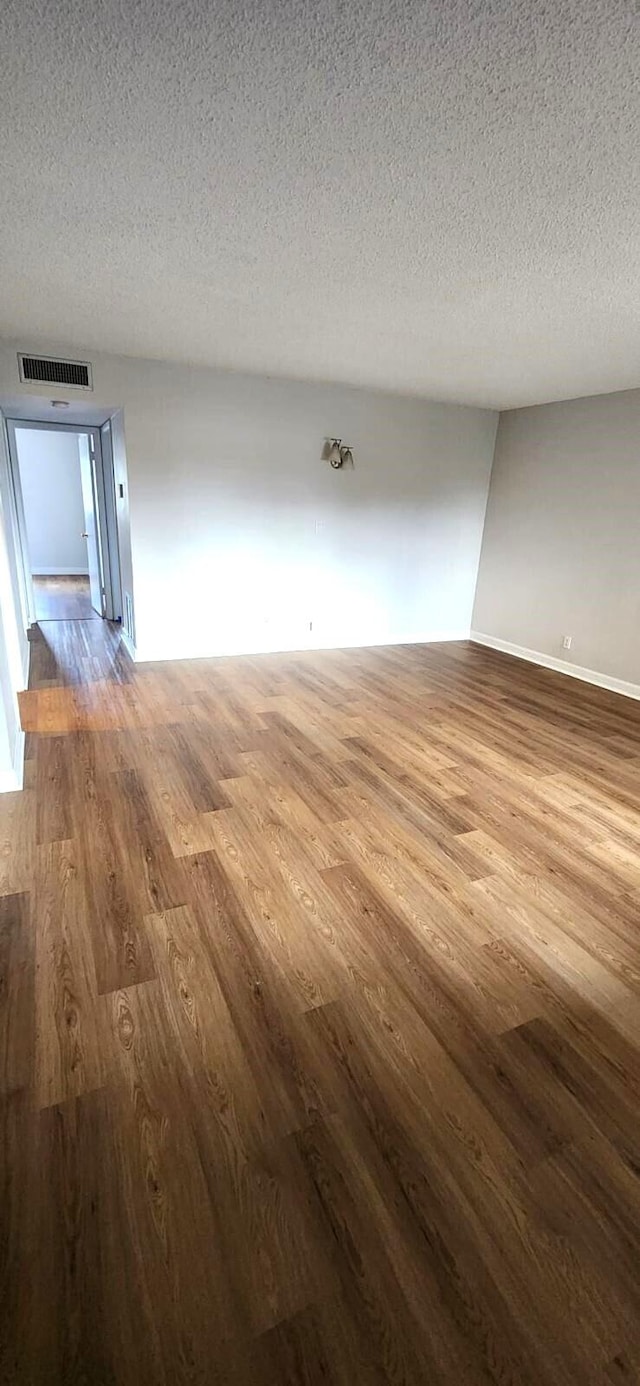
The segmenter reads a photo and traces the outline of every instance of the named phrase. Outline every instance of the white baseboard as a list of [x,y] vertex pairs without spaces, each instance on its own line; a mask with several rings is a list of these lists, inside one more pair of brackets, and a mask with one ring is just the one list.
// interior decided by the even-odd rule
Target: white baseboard
[[207,650],[188,651],[180,648],[171,650],[139,647],[134,648],[126,639],[124,629],[122,638],[133,660],[140,663],[180,660],[240,657],[267,654],[291,654],[367,648],[383,648],[391,646],[457,642],[469,640],[469,628],[462,630],[424,634],[393,639],[357,641],[350,640],[328,644],[319,637],[314,643],[303,641],[275,646],[263,645],[229,647]]
[[138,662],[139,657],[136,652],[136,649],[123,626],[121,626],[121,641],[125,649],[133,662]]
[[88,576],[89,572],[88,568],[48,566],[50,567],[34,567],[31,571],[32,576]]
[[[0,794],[23,789],[24,781],[25,733],[20,725],[18,704],[16,702],[16,713],[18,720],[12,754],[12,764],[10,768],[0,772]],[[28,688],[31,645],[26,641],[26,652],[23,660],[24,670],[24,688]]]
[[21,661],[22,679],[20,687],[16,692],[21,692],[28,689],[29,682],[30,666],[31,645],[25,630],[21,644],[21,653],[22,657]]
[[23,789],[24,775],[25,734],[20,727],[16,735],[13,752],[13,764],[11,768],[0,772],[0,794]]
[[612,677],[594,670],[569,663],[561,659],[473,630],[470,635],[471,641],[580,680],[636,700],[640,700],[640,685]]

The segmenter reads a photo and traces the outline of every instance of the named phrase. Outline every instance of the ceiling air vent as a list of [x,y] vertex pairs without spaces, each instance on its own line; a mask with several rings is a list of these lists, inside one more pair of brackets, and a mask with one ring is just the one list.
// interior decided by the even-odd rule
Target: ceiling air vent
[[18,357],[20,380],[25,383],[46,383],[87,390],[93,390],[91,367],[90,363],[53,358],[31,356],[19,352]]

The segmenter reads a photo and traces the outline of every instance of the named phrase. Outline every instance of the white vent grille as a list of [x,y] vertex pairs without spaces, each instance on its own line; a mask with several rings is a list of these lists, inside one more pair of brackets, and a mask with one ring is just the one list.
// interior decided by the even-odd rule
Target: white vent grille
[[91,363],[53,358],[32,356],[19,352],[18,357],[20,380],[24,383],[39,383],[55,385],[84,390],[93,390]]
[[135,646],[135,630],[134,623],[133,604],[131,594],[125,590],[124,595],[124,629],[132,644]]

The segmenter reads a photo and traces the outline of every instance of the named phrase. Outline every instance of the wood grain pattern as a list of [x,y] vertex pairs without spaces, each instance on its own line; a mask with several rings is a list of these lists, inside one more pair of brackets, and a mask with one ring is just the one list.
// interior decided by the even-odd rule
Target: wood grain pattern
[[2,1103],[0,1380],[19,1384],[306,1386],[603,1386],[640,1381],[640,705],[466,643],[132,666],[105,622],[56,620],[32,631],[31,689],[20,698],[28,755],[25,792],[0,798],[0,1099]]
[[53,620],[97,620],[101,618],[92,609],[90,597],[89,578],[83,575],[45,576],[39,575],[32,578],[36,620],[41,623]]

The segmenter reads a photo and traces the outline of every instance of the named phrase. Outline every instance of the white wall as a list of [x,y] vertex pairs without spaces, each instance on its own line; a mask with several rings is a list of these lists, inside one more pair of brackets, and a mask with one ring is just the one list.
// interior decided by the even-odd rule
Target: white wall
[[33,574],[71,574],[88,572],[87,545],[82,536],[85,521],[81,486],[78,435],[64,430],[56,432],[19,427],[15,433],[31,567]]
[[118,539],[120,580],[120,601],[123,635],[131,653],[135,655],[135,644],[133,632],[127,632],[127,621],[124,600],[126,593],[133,600],[134,589],[131,544],[128,474],[126,443],[124,428],[124,412],[120,409],[114,413],[110,421],[110,428],[115,494],[116,522]]
[[[468,635],[497,417],[493,412],[334,386],[311,385],[89,353],[94,369],[93,405],[124,409],[131,523],[132,574],[123,573],[123,588],[133,581],[138,657],[149,658],[459,637]],[[320,457],[324,437],[335,432],[354,446],[356,469],[335,473]],[[16,343],[0,349],[0,394],[36,394],[37,390],[17,384]],[[60,344],[39,345],[46,354],[60,353]]]
[[[640,389],[508,412],[501,415],[486,519],[473,620],[477,632],[602,675],[640,686]],[[572,635],[571,651],[562,650],[562,637]]]
[[16,559],[15,539],[17,524],[8,464],[8,452],[4,418],[0,416],[0,792],[20,788],[22,784],[24,736],[21,730],[17,692],[25,688],[28,675],[28,643],[26,635],[26,609],[24,585]]

